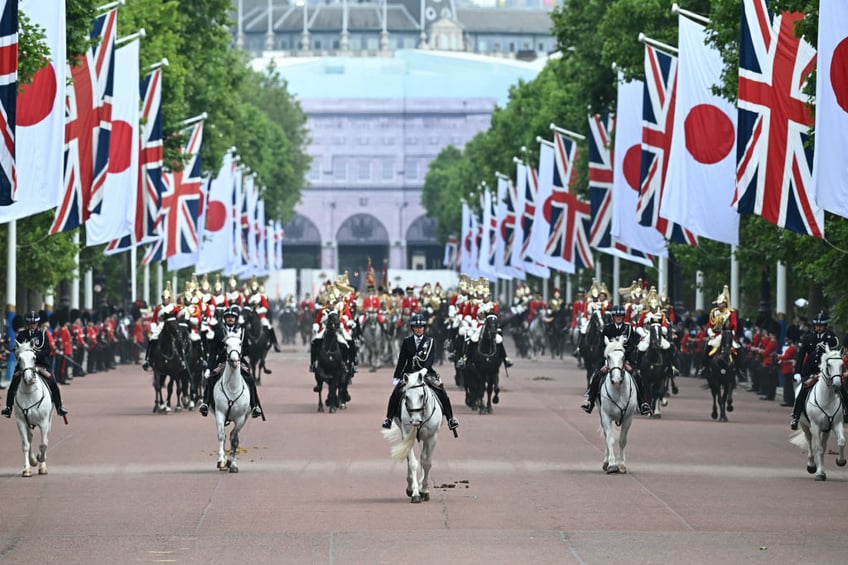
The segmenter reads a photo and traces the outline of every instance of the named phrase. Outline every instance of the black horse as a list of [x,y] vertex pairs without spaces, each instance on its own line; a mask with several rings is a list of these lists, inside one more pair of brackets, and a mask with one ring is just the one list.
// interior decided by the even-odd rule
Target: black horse
[[[491,314],[486,317],[477,342],[469,342],[468,359],[465,371],[466,404],[472,409],[477,409],[480,414],[492,414],[492,404],[499,403],[499,367],[503,360],[498,348],[498,319],[496,315]],[[486,401],[482,400],[485,393]]]
[[599,367],[603,359],[604,350],[603,329],[600,314],[596,312],[589,317],[587,329],[580,342],[579,353],[581,359],[586,370],[587,388],[589,387],[592,376]]
[[732,393],[736,383],[736,359],[733,350],[733,331],[729,328],[722,331],[720,344],[716,352],[707,358],[706,365],[707,378],[713,399],[711,418],[724,422],[728,421],[726,412],[733,412]]
[[297,316],[298,316],[296,309],[290,304],[283,305],[283,307],[279,317],[279,323],[281,331],[281,340],[283,344],[296,344],[296,337],[299,331]]
[[656,418],[660,418],[661,414],[658,408],[666,395],[667,365],[665,356],[671,354],[671,350],[662,350],[662,325],[658,323],[651,323],[647,325],[648,339],[648,348],[640,354],[639,369],[647,400]]
[[323,383],[327,384],[328,394],[326,403],[329,413],[334,413],[345,403],[351,399],[347,393],[348,375],[346,366],[347,346],[342,344],[339,340],[339,318],[337,312],[331,311],[325,323],[325,330],[317,351],[317,366],[315,372],[316,385],[313,390],[318,393],[318,412],[324,412],[324,404],[322,398]]
[[262,325],[260,317],[251,308],[246,308],[242,310],[242,316],[244,320],[244,336],[243,355],[248,359],[251,369],[253,375],[257,385],[261,385],[261,373],[269,374],[271,369],[267,369],[265,363],[267,353],[271,346],[270,331]]
[[300,309],[298,316],[298,323],[299,331],[302,341],[302,346],[308,346],[311,342],[312,327],[315,315],[315,312],[313,308],[307,308],[305,307]]
[[569,322],[568,315],[564,307],[552,312],[548,320],[546,320],[546,327],[550,350],[552,359],[563,359]]
[[[153,384],[155,391],[154,413],[159,412],[165,413],[171,411],[172,397],[175,387],[178,395],[176,409],[180,411],[184,407],[190,408],[200,395],[200,378],[202,370],[199,349],[192,344],[187,323],[171,318],[164,321],[158,340],[152,341],[150,355],[150,365],[153,372]],[[163,396],[163,391],[167,386],[167,397]]]

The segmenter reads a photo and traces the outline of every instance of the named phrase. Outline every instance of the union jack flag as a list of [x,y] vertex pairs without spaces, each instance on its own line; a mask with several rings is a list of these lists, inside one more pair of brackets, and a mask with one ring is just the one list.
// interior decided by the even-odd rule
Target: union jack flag
[[812,47],[795,36],[794,25],[803,15],[799,13],[771,14],[765,0],[744,0],[740,53],[738,101],[738,131],[736,192],[733,203],[739,213],[759,215],[771,223],[793,231],[823,238],[824,226],[824,213],[810,196],[812,172],[813,151],[807,144],[809,127],[814,123],[803,89],[809,74],[815,65],[816,54]]
[[452,234],[448,236],[445,246],[445,249],[443,261],[443,266],[453,270],[457,267],[457,248],[458,244],[456,235]]
[[500,226],[500,235],[504,243],[504,254],[503,261],[505,266],[510,267],[514,267],[513,257],[514,251],[516,214],[517,190],[515,183],[510,178],[508,181],[505,200],[506,210]]
[[651,266],[653,261],[646,254],[615,241],[611,234],[612,217],[613,155],[610,133],[614,125],[614,116],[610,113],[589,116],[588,159],[590,202],[592,222],[590,232],[590,245],[600,251]]
[[255,244],[255,239],[252,232],[253,228],[252,218],[253,214],[252,207],[253,191],[255,186],[253,175],[248,175],[244,177],[241,213],[240,219],[241,231],[240,239],[241,241],[241,268],[244,270],[250,269],[254,264]]
[[163,173],[164,190],[161,200],[161,206],[155,227],[160,236],[151,246],[143,260],[144,265],[154,261],[160,261],[184,254],[196,254],[199,250],[199,225],[204,199],[200,152],[203,133],[203,121],[191,127],[183,153],[188,159],[182,171]]
[[582,201],[570,190],[575,178],[577,152],[577,142],[558,132],[554,132],[554,152],[553,187],[551,198],[545,203],[544,216],[548,221],[550,228],[545,248],[545,255],[556,258],[561,258],[566,264],[572,264],[578,268],[593,268],[592,254],[587,233],[591,219],[589,203]]
[[676,243],[697,244],[697,236],[660,216],[660,206],[668,165],[668,157],[670,153],[676,102],[677,72],[677,58],[646,44],[645,57],[645,70],[640,188],[640,193],[637,206],[637,216],[641,225],[654,227],[669,240]]
[[161,69],[157,69],[147,75],[140,85],[140,97],[142,102],[141,115],[141,136],[139,142],[139,186],[137,194],[135,230],[132,234],[109,243],[104,253],[111,254],[123,251],[135,246],[153,241],[158,237],[155,228],[164,189],[162,178],[163,148],[161,106]]
[[112,10],[100,16],[94,21],[91,36],[98,43],[82,57],[78,64],[69,68],[73,83],[67,87],[65,138],[64,189],[50,233],[69,231],[82,225],[88,218],[90,214],[99,212],[103,195],[101,190],[108,171],[109,142],[111,127],[111,103],[114,74],[114,55],[117,19],[117,10]]
[[2,138],[0,145],[0,205],[5,206],[12,204],[16,199],[17,185],[15,167],[15,126],[16,114],[18,45],[17,40],[18,18],[18,0],[3,0],[2,13],[0,13],[0,134]]

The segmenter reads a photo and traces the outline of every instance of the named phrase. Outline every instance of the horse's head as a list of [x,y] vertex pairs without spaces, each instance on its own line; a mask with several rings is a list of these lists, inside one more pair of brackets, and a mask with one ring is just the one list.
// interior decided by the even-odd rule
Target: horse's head
[[612,339],[605,338],[605,347],[604,354],[606,361],[606,366],[609,373],[611,381],[615,384],[620,383],[623,378],[625,355],[625,351],[622,339],[621,337]]
[[340,324],[338,311],[332,310],[327,314],[327,318],[325,322],[325,326],[326,330],[334,333],[338,331]]
[[242,337],[238,334],[235,333],[229,334],[224,338],[224,343],[227,360],[227,363],[233,368],[238,367],[241,358],[242,344]]
[[843,359],[838,349],[831,350],[826,344],[824,350],[821,356],[820,367],[821,378],[826,380],[830,386],[835,389],[841,387],[841,380],[843,369]]
[[652,348],[660,348],[662,340],[662,326],[659,322],[654,322],[649,325],[649,346]]
[[498,316],[491,313],[485,316],[483,331],[489,335],[493,335],[497,332],[498,324]]
[[409,423],[415,426],[419,426],[425,417],[425,410],[427,397],[424,378],[427,373],[427,369],[422,369],[411,373],[408,373],[403,376],[404,386],[404,405],[409,418]]
[[29,342],[20,343],[16,342],[15,352],[16,356],[17,364],[21,371],[24,382],[28,385],[32,385],[35,381],[37,377],[36,366],[35,364],[36,354],[31,343]]

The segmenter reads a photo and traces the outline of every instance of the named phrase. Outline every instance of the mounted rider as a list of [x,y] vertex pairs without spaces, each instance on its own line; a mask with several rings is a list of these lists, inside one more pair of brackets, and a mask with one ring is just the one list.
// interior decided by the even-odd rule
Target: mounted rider
[[[802,383],[795,399],[790,426],[792,430],[797,430],[800,416],[805,408],[807,397],[814,381],[813,377],[817,376],[824,348],[836,349],[839,344],[838,338],[828,327],[830,317],[822,310],[812,321],[812,330],[808,331],[801,338],[797,350],[794,371],[794,381]],[[844,388],[839,390],[842,396],[844,419],[848,424],[848,411],[843,407],[848,406],[848,397]]]
[[158,346],[159,336],[166,320],[177,317],[180,312],[180,307],[174,303],[170,281],[166,281],[166,285],[161,295],[162,302],[154,308],[151,326],[151,333],[148,342],[142,367],[145,371],[149,369],[149,358],[152,347]]
[[584,289],[580,288],[577,291],[577,296],[572,305],[571,329],[574,330],[585,315],[586,303]]
[[226,295],[226,299],[228,307],[234,305],[243,306],[245,303],[245,299],[241,291],[238,286],[238,282],[234,276],[231,276],[228,282],[228,287]]
[[[651,415],[651,409],[644,396],[642,382],[637,370],[635,341],[633,335],[632,326],[624,320],[626,312],[623,306],[615,305],[610,309],[611,321],[604,326],[603,331],[604,337],[610,340],[622,338],[625,354],[625,368],[633,377],[636,386],[640,412],[643,415]],[[592,375],[586,401],[580,406],[584,411],[591,414],[598,396],[601,382],[608,370],[605,364]]]
[[709,338],[708,343],[710,349],[707,355],[712,356],[716,353],[721,344],[722,331],[725,329],[731,329],[733,334],[732,347],[732,354],[737,355],[741,345],[736,341],[736,337],[738,330],[738,321],[735,309],[729,307],[729,289],[726,284],[722,291],[713,303],[716,306],[710,311],[707,332]]
[[[63,405],[59,388],[51,372],[53,350],[46,330],[40,325],[41,317],[37,311],[29,311],[25,317],[26,328],[19,331],[15,337],[15,341],[21,344],[29,342],[35,352],[36,371],[43,379],[49,388],[57,413],[62,416],[68,415],[68,411]],[[12,408],[18,387],[23,376],[23,372],[18,365],[15,371],[6,396],[6,404],[0,413],[7,418],[11,418]]]
[[249,308],[255,312],[259,318],[261,326],[269,331],[270,338],[270,342],[276,352],[281,352],[275,332],[275,330],[268,317],[269,303],[263,287],[254,275],[249,284],[249,295],[247,299],[247,303],[245,307]]
[[[241,312],[240,306],[232,305],[224,312],[223,321],[214,328],[214,337],[210,340],[209,353],[207,368],[204,372],[204,399],[199,408],[200,414],[204,417],[208,416],[209,407],[214,404],[214,388],[225,368],[228,360],[224,341],[227,336],[235,334],[243,340],[244,334],[243,328],[238,323]],[[259,401],[255,380],[250,372],[250,364],[242,357],[240,365],[241,374],[249,389],[251,412],[252,418],[259,418],[262,414],[261,405]]]
[[222,283],[220,274],[217,274],[214,282],[212,298],[214,300],[215,314],[215,318],[219,321],[223,319],[223,315],[229,306],[229,302]]
[[580,330],[575,354],[579,357],[580,346],[588,329],[590,319],[594,315],[598,315],[601,325],[606,324],[606,312],[609,305],[608,297],[609,293],[606,286],[602,281],[599,285],[598,280],[594,279],[593,280],[583,315],[578,322]]
[[339,321],[339,326],[336,336],[346,362],[348,371],[351,376],[356,372],[355,362],[356,356],[355,345],[350,330],[354,323],[345,296],[355,290],[349,286],[347,274],[337,277],[336,283],[325,284],[319,298],[322,307],[317,310],[315,321],[313,325],[313,337],[310,350],[310,364],[309,371],[314,372],[317,367],[317,356],[322,344],[326,330],[326,324],[331,313],[335,313]]
[[629,323],[634,324],[638,322],[645,305],[644,299],[645,295],[642,278],[633,281],[629,287],[619,288],[619,293],[623,300],[626,313],[625,320]]
[[366,282],[367,292],[366,296],[362,298],[361,313],[359,319],[360,327],[364,327],[367,316],[366,314],[375,313],[378,321],[384,333],[387,331],[386,324],[381,297],[376,293],[376,279],[372,263],[369,256],[366,277]]
[[641,337],[637,347],[639,354],[644,354],[650,344],[650,324],[659,324],[661,328],[660,345],[663,352],[664,367],[667,375],[674,377],[678,371],[673,365],[675,349],[669,338],[670,323],[662,307],[661,299],[657,293],[656,288],[652,286],[645,298],[645,308],[642,312],[636,325],[636,333]]
[[434,358],[433,338],[423,334],[427,324],[422,314],[413,314],[410,319],[410,326],[413,333],[403,340],[393,377],[394,387],[389,400],[385,419],[382,427],[390,430],[394,417],[400,417],[400,405],[404,391],[403,375],[423,369],[427,369],[425,381],[433,390],[440,402],[450,430],[455,430],[459,425],[458,421],[454,418],[450,401],[439,376],[432,367]]

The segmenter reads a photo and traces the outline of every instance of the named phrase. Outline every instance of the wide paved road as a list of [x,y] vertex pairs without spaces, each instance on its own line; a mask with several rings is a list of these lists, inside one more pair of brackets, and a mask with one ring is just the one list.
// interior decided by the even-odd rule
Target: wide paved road
[[[848,470],[835,467],[833,455],[827,457],[828,481],[818,484],[805,471],[805,456],[788,442],[788,410],[740,389],[730,424],[709,420],[710,396],[695,378],[680,378],[680,393],[665,410],[663,420],[636,419],[628,448],[628,475],[607,475],[600,470],[603,449],[597,414],[588,416],[579,409],[584,379],[574,361],[520,360],[502,380],[501,402],[492,416],[479,416],[464,408],[460,391],[449,387],[461,426],[458,440],[443,427],[431,474],[436,485],[430,502],[412,505],[405,496],[405,464],[394,463],[379,430],[390,385],[390,369],[359,373],[352,384],[350,408],[336,414],[318,414],[305,352],[290,346],[283,353],[270,355],[272,370],[260,390],[268,421],[250,420],[243,433],[239,475],[215,471],[216,441],[213,420],[191,412],[153,415],[150,377],[134,365],[77,379],[62,390],[72,414],[68,427],[56,418],[48,452],[49,476],[22,478],[20,444],[14,422],[0,418],[0,559],[3,563],[394,563],[711,563],[836,563],[845,561]],[[446,365],[441,372],[453,383]]]

